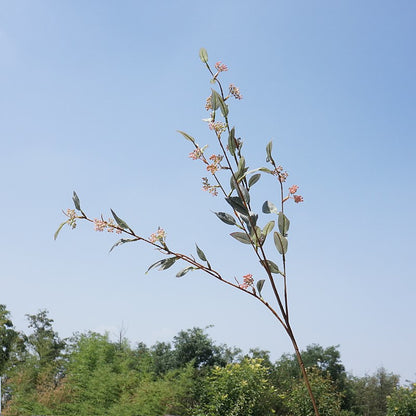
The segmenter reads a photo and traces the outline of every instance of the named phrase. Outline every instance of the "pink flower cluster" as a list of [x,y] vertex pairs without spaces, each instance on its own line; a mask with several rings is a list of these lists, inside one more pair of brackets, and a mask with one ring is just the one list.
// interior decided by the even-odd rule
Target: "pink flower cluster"
[[289,188],[289,195],[293,195],[293,198],[296,204],[297,203],[303,202],[303,197],[299,195],[294,195],[297,191],[299,187],[297,186],[299,185],[294,185],[290,187]]
[[213,130],[219,135],[226,130],[226,124],[222,122],[215,122],[211,121],[208,125],[210,130]]
[[156,233],[152,233],[150,237],[149,236],[149,241],[152,243],[154,243],[158,241],[163,243],[166,237],[166,233],[163,228],[158,227],[158,229]]
[[225,64],[221,64],[223,63],[221,62],[220,61],[215,64],[215,68],[216,68],[218,72],[223,72],[228,70],[228,68]]
[[200,159],[203,154],[203,151],[198,146],[193,152],[189,153],[189,158],[190,158],[194,160]]
[[121,234],[122,232],[117,226],[111,218],[108,219],[108,221],[104,221],[101,217],[101,219],[94,219],[94,223],[95,231],[101,232],[105,230],[106,230],[111,233],[115,231],[117,234]]
[[274,175],[278,177],[280,182],[285,182],[288,176],[288,173],[285,171],[283,171],[283,167],[278,165],[272,173]]
[[206,100],[205,109],[208,111],[212,109],[211,98],[211,96],[209,96]]
[[235,98],[239,100],[241,100],[243,98],[238,87],[237,88],[234,84],[230,84],[229,89],[230,94]]
[[217,186],[210,185],[207,177],[203,177],[202,179],[203,183],[203,190],[209,192],[211,195],[216,196],[218,195]]
[[207,166],[207,170],[211,172],[213,174],[219,170],[221,168],[220,163],[223,158],[223,156],[221,155],[213,155],[209,158],[213,163]]
[[239,287],[246,290],[247,289],[250,287],[253,287],[254,281],[252,274],[248,274],[243,276],[243,283],[238,285],[240,286]]
[[75,210],[71,209],[67,209],[67,211],[63,213],[69,218],[68,221],[67,220],[69,226],[73,229],[77,228],[76,227],[76,220],[77,216]]

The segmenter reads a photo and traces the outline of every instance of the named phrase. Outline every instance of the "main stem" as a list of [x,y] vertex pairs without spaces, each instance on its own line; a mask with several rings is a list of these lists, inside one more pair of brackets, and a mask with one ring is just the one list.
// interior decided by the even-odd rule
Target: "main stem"
[[286,319],[286,325],[285,329],[287,333],[290,338],[295,351],[296,357],[302,373],[303,378],[307,388],[314,410],[316,416],[320,416],[318,408],[316,402],[309,380],[301,354],[299,349],[294,335],[289,322]]

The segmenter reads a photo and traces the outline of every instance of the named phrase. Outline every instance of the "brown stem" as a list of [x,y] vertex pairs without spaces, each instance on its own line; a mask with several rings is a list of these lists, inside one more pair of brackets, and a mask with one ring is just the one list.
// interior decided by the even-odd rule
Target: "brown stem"
[[285,328],[294,348],[297,360],[300,367],[305,384],[314,409],[315,416],[320,416],[318,408],[316,402],[309,380],[303,360],[300,352],[294,335],[289,322],[286,322],[286,326]]

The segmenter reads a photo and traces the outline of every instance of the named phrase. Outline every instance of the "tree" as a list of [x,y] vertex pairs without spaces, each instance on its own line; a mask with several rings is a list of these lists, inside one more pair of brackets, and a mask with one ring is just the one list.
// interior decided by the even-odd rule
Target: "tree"
[[350,389],[352,396],[352,401],[351,410],[355,412],[357,415],[368,416],[385,416],[387,409],[387,397],[392,395],[398,385],[399,380],[399,376],[392,373],[388,373],[384,368],[380,368],[374,375],[360,378],[349,378]]
[[[320,369],[316,367],[310,367],[308,371],[314,395],[316,399],[319,411],[322,416],[340,416],[341,412],[341,394],[337,391],[335,386],[331,379],[326,375],[324,375]],[[309,399],[309,396],[305,386],[301,379],[300,379],[287,394],[285,404],[291,416],[311,416],[314,414],[314,410]]]
[[387,416],[416,416],[416,383],[411,384],[413,385],[407,386],[402,386],[398,387],[393,391],[391,395],[387,396]]
[[276,395],[276,391],[267,377],[267,370],[262,364],[262,359],[257,359],[243,358],[242,362],[228,364],[224,367],[214,367],[211,371],[209,375],[202,383],[200,402],[193,411],[193,415],[216,416],[265,416],[273,414],[273,403]]
[[33,328],[33,332],[27,337],[27,344],[36,354],[41,364],[55,361],[60,355],[65,346],[65,340],[61,340],[58,335],[53,329],[52,323],[53,325],[54,320],[48,317],[48,310],[42,310],[37,313],[38,314],[32,315],[27,314],[26,316],[29,322],[29,328]]
[[11,354],[17,342],[19,337],[19,333],[15,330],[13,324],[11,320],[10,312],[6,309],[6,305],[0,304],[0,377],[3,375],[6,368],[10,359]]

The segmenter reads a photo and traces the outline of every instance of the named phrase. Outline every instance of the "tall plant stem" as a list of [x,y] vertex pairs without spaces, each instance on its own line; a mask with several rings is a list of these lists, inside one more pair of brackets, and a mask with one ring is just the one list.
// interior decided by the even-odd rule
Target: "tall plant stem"
[[303,360],[299,349],[294,335],[289,322],[286,321],[285,329],[291,341],[295,351],[296,357],[302,373],[303,378],[309,394],[314,410],[315,416],[320,416],[318,408],[316,402],[309,380]]

